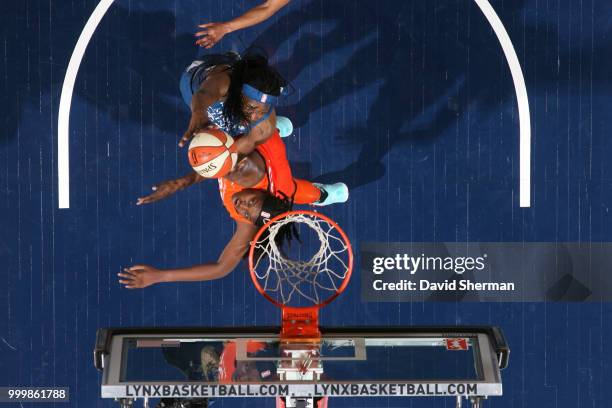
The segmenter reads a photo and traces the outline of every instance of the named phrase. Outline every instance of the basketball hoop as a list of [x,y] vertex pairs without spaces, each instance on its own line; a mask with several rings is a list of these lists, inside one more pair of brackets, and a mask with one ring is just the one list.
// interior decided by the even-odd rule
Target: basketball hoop
[[[295,339],[301,341],[310,338],[316,341],[320,335],[318,327],[318,310],[328,304],[343,292],[349,282],[353,265],[353,255],[350,242],[342,229],[330,218],[317,212],[306,210],[285,212],[273,218],[257,232],[251,244],[249,255],[249,265],[251,277],[258,291],[272,303],[281,308],[282,314],[282,322],[281,337],[287,340]],[[289,228],[295,228],[300,236],[298,248],[280,244],[277,240],[280,231]]]

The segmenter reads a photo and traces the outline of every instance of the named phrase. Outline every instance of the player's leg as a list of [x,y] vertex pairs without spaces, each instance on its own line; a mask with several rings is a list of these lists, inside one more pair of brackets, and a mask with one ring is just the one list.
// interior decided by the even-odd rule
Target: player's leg
[[308,181],[299,179],[295,179],[296,187],[296,192],[294,198],[294,203],[299,204],[310,204],[320,206],[324,206],[337,203],[342,203],[347,201],[349,197],[349,191],[347,186],[343,183],[326,184],[312,183]]

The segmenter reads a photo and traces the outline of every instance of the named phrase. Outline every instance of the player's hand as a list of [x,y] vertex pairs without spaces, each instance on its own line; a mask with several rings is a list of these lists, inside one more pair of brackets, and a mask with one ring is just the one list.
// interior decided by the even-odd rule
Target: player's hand
[[157,201],[161,200],[170,196],[174,194],[178,191],[184,188],[187,184],[184,178],[177,179],[164,181],[152,187],[153,193],[147,196],[141,197],[137,199],[136,205],[148,204]]
[[196,32],[195,36],[198,37],[196,44],[207,49],[211,48],[227,34],[231,31],[229,25],[225,23],[219,23],[213,22],[199,25],[198,27],[203,30]]
[[119,283],[124,285],[126,289],[144,288],[159,282],[161,282],[162,275],[161,271],[153,267],[145,265],[135,265],[128,268],[124,268],[124,272],[118,273],[119,278]]
[[198,131],[207,127],[211,125],[205,112],[197,112],[193,111],[192,114],[187,131],[185,132],[183,136],[178,143],[179,147],[183,147]]

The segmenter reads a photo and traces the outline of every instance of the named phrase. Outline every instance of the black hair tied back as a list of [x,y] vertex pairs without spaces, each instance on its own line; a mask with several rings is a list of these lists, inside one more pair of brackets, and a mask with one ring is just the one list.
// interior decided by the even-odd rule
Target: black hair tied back
[[264,51],[257,48],[249,48],[244,52],[243,56],[232,65],[230,71],[230,83],[226,99],[224,105],[223,114],[225,122],[237,127],[248,123],[248,118],[246,114],[242,94],[242,88],[244,84],[248,84],[262,92],[275,96],[280,96],[282,88],[287,86],[287,82],[277,71],[277,70],[268,64],[268,58]]

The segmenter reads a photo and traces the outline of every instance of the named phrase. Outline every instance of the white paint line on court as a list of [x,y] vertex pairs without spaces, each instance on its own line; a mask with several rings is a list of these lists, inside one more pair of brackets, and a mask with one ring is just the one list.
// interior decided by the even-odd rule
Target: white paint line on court
[[522,70],[515,49],[503,24],[488,0],[474,0],[481,10],[489,22],[495,33],[501,45],[509,66],[514,84],[518,104],[520,141],[519,146],[520,155],[519,160],[519,199],[520,207],[530,207],[531,201],[531,130],[529,104],[525,82]]
[[74,86],[81,62],[88,44],[92,36],[106,12],[112,4],[114,0],[101,0],[89,18],[84,28],[79,37],[69,62],[63,84],[60,100],[58,116],[58,191],[59,209],[66,209],[70,207],[69,160],[69,124],[71,104]]

